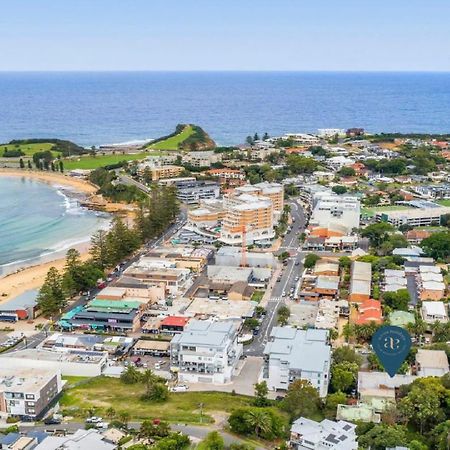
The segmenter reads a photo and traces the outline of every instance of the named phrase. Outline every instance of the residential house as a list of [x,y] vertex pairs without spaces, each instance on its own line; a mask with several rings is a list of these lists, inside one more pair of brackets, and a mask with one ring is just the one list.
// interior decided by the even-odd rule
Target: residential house
[[298,450],[355,450],[358,448],[356,431],[356,425],[342,420],[336,422],[326,419],[319,422],[302,417],[292,422],[290,438],[290,448]]

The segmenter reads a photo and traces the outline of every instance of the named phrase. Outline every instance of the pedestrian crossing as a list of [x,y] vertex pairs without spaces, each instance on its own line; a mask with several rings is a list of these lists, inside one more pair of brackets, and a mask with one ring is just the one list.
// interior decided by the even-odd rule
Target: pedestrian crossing
[[278,303],[284,298],[280,296],[277,297],[271,297],[271,300],[270,298],[269,303]]

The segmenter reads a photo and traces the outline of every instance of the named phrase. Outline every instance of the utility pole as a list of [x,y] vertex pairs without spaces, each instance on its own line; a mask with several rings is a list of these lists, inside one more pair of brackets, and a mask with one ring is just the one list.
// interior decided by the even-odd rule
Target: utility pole
[[202,423],[203,409],[204,403],[199,403],[200,411],[200,423]]

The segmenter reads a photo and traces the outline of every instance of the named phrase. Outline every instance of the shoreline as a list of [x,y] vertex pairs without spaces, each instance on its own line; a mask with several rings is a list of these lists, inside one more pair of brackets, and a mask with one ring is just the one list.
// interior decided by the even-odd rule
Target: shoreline
[[77,191],[87,195],[93,195],[97,193],[98,188],[88,181],[75,178],[56,172],[42,172],[26,169],[18,169],[0,168],[0,176],[26,177],[44,182],[51,185],[60,184],[72,188]]
[[[30,290],[39,288],[44,281],[48,271],[53,266],[60,270],[64,269],[65,261],[65,251],[63,257],[61,252],[55,252],[52,258],[52,254],[43,257],[42,261],[33,263],[19,268],[13,272],[0,276],[0,304],[26,292]],[[80,194],[89,201],[94,197],[96,197],[97,187],[89,182],[84,180],[76,179],[59,173],[49,172],[37,172],[28,170],[10,169],[1,168],[0,171],[0,177],[22,177],[37,180],[50,185],[56,188],[59,187],[66,188],[75,194]],[[77,249],[80,253],[82,261],[89,258],[90,239],[86,241],[69,247]],[[110,203],[104,200],[102,201],[105,211],[109,211]],[[110,208],[117,211],[118,208]]]
[[[8,274],[0,278],[0,304],[10,300],[22,294],[27,291],[40,288],[46,277],[48,271],[51,267],[55,267],[60,272],[64,267],[66,262],[65,257],[59,258],[34,265],[26,267],[16,272]],[[89,248],[88,244],[83,246],[74,246],[80,253],[81,260],[84,261],[89,258]]]
[[[74,192],[79,193],[85,196],[85,200],[80,202],[80,206],[96,211],[102,211],[107,213],[120,215],[129,225],[133,224],[135,217],[135,206],[130,204],[115,203],[105,199],[100,195],[97,194],[98,187],[88,181],[74,178],[68,176],[60,173],[31,171],[27,169],[12,169],[0,168],[0,176],[6,177],[10,176],[31,178],[46,183],[55,187],[66,187]],[[23,267],[23,268],[0,277],[0,304],[26,292],[26,291],[38,288],[43,284],[47,273],[50,267],[54,266],[59,270],[63,269],[65,262],[65,255],[61,258],[61,252],[55,252],[54,258],[44,258],[42,262]],[[78,244],[69,247],[77,249],[80,253],[82,260],[88,259],[90,246],[90,241]]]

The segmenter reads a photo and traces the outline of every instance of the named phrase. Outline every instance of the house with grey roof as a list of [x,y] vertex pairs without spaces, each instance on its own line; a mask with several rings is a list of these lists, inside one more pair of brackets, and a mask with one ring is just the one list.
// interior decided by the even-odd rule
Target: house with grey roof
[[326,419],[319,422],[302,417],[294,421],[291,427],[290,447],[297,450],[355,450],[358,448],[356,432],[355,433],[356,425],[342,420],[336,422]]
[[274,327],[270,335],[270,339],[264,350],[265,360],[263,371],[263,377],[271,390],[287,390],[290,383],[298,379],[309,381],[319,392],[320,397],[326,397],[328,389],[331,355],[331,348],[328,342],[329,331],[324,329],[313,329],[303,330],[290,327]]
[[242,344],[238,343],[238,332],[241,322],[233,320],[225,321],[191,320],[182,333],[175,335],[170,344],[171,370],[178,373],[178,380],[182,382],[223,384],[231,381],[243,350]]

